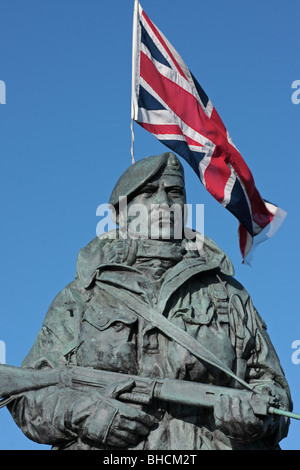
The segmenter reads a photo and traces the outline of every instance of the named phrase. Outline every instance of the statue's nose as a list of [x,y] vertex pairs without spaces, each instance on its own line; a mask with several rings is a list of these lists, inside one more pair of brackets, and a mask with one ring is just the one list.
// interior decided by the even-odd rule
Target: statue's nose
[[157,192],[156,195],[155,200],[156,198],[156,204],[160,205],[165,204],[170,205],[170,201],[167,193],[164,188],[160,188]]

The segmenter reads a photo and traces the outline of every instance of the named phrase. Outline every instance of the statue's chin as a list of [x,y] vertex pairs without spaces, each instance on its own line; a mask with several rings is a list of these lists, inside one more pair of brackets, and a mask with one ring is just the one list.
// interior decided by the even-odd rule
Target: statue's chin
[[[166,241],[174,241],[174,237],[175,238],[173,233],[165,232],[165,233],[160,231],[156,232],[154,231],[155,232],[151,232],[151,234],[145,233],[139,233],[137,232],[133,233],[127,232],[127,237],[131,239],[142,239]],[[178,237],[181,238],[183,237]]]

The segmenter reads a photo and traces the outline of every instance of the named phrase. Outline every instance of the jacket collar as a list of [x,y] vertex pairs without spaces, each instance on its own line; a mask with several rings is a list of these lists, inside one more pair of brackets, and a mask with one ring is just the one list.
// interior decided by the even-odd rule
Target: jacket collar
[[[188,240],[188,246],[193,249],[188,251],[187,256],[173,267],[167,275],[164,284],[169,284],[170,288],[175,281],[178,286],[178,276],[182,279],[187,279],[198,272],[207,271],[218,268],[223,274],[234,275],[234,268],[229,258],[218,246],[218,245],[209,238],[196,232],[196,238],[194,242]],[[77,268],[76,277],[86,289],[92,285],[96,277],[103,271],[122,271],[126,270],[131,272],[140,273],[137,269],[133,268],[128,261],[131,255],[122,262],[110,262],[107,247],[109,242],[112,244],[121,242],[118,240],[112,240],[108,241],[110,232],[95,238],[79,252],[77,260]],[[197,242],[198,249],[194,246]],[[185,239],[182,243],[186,243]]]

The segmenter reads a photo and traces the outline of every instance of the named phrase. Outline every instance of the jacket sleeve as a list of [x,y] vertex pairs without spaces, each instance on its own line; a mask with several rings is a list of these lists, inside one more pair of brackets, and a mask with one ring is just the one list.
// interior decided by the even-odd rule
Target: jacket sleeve
[[[251,384],[257,389],[277,397],[280,401],[283,408],[290,411],[292,408],[292,402],[289,387],[278,357],[267,331],[267,327],[265,323],[254,306],[251,297],[240,284],[233,280],[228,290],[230,298],[237,296],[238,300],[236,304],[238,310],[239,306],[243,306],[243,313],[239,315],[244,324],[244,330],[239,332],[242,339],[235,337],[237,356],[241,356],[241,362],[244,363],[244,379]],[[270,443],[271,447],[275,448],[278,442],[286,436],[288,430],[289,422],[289,418],[271,415],[269,420],[270,424],[265,438]],[[237,326],[239,321],[230,321]],[[234,312],[231,307],[231,315],[233,318]],[[237,346],[241,347],[239,352]]]
[[[101,417],[99,425],[98,439],[104,443],[110,424],[116,413],[115,407],[104,401],[97,391],[83,392],[67,388],[51,387],[29,392],[18,397],[7,406],[14,420],[28,438],[37,442],[53,445],[72,440],[85,433],[89,438],[86,423],[90,416],[97,411]],[[50,307],[32,348],[20,367],[35,369],[46,369],[64,366],[74,360],[78,339],[78,327],[83,306],[79,291],[74,281],[56,296]]]

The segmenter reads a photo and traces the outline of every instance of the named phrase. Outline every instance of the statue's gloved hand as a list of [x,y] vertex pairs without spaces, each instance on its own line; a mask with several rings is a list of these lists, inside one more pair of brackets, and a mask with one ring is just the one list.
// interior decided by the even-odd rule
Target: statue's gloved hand
[[95,442],[105,444],[114,447],[124,448],[137,445],[142,440],[148,436],[155,422],[153,417],[133,407],[119,401],[114,398],[122,392],[127,391],[130,387],[132,381],[125,381],[124,383],[113,386],[103,394],[85,423],[81,436],[90,439]]
[[105,443],[111,446],[124,448],[137,445],[142,440],[148,436],[155,422],[153,417],[145,413],[127,405],[121,404],[115,417],[112,422]]
[[239,397],[231,397],[228,395],[220,396],[220,401],[215,405],[214,412],[215,423],[218,429],[220,430],[229,437],[233,439],[249,442],[256,440],[266,435],[270,428],[271,422],[275,419],[271,416],[261,417],[256,416],[249,402],[241,400]]

